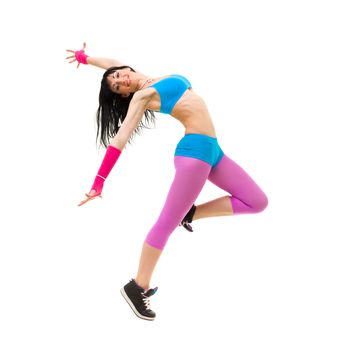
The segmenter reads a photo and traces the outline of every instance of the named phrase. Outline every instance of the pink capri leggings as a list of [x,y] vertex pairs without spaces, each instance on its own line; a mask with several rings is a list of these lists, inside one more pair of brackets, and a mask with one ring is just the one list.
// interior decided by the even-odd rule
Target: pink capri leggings
[[197,134],[185,134],[176,147],[174,161],[176,172],[165,202],[165,204],[156,222],[148,234],[145,241],[153,247],[162,250],[164,247],[170,235],[178,226],[193,204],[200,193],[207,179],[214,184],[230,194],[233,214],[251,214],[260,212],[264,210],[268,204],[268,200],[265,194],[247,173],[237,164],[222,152],[216,138],[205,135]]

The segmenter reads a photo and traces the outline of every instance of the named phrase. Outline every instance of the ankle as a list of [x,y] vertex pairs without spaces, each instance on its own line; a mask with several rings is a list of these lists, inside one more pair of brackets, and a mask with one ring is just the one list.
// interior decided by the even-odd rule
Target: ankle
[[193,204],[189,211],[186,215],[184,219],[191,224],[194,219],[197,207],[195,204]]
[[143,282],[143,281],[136,278],[135,277],[135,281],[138,286],[142,288],[146,291],[150,288],[148,283]]
[[191,222],[192,221],[194,221],[200,219],[200,217],[198,217],[198,207],[200,206],[195,206],[194,211],[192,218]]

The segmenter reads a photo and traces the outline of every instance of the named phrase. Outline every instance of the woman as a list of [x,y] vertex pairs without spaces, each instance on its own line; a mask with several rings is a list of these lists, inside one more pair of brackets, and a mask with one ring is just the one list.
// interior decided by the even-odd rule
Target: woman
[[[76,61],[80,64],[89,64],[106,70],[102,78],[97,119],[98,128],[97,133],[101,144],[107,148],[106,153],[87,198],[80,202],[79,206],[101,195],[104,182],[134,132],[143,126],[141,119],[145,115],[147,121],[154,120],[154,111],[169,114],[183,124],[186,133],[176,147],[174,158],[176,172],[163,208],[156,222],[149,232],[143,245],[137,275],[121,289],[121,293],[138,317],[148,320],[154,320],[156,313],[151,310],[149,298],[156,292],[157,288],[149,289],[151,277],[157,262],[170,235],[180,224],[192,232],[191,221],[207,217],[258,213],[266,208],[268,201],[264,193],[245,171],[226,155],[219,146],[213,123],[205,103],[193,90],[189,81],[184,77],[177,75],[171,75],[155,78],[151,78],[114,59],[90,57],[85,54],[86,43],[80,51],[66,50],[73,54],[67,57],[71,63]],[[197,206],[194,203],[207,179],[230,194]]]

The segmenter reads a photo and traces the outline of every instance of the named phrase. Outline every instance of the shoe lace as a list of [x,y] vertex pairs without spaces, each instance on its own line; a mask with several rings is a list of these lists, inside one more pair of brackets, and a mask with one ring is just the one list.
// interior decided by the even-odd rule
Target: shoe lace
[[147,310],[150,309],[150,298],[146,296],[145,295],[143,299],[142,299]]
[[142,292],[143,299],[142,299],[147,310],[150,309],[150,300],[149,298],[157,292],[158,288],[159,287],[155,287],[155,288],[149,290],[143,293]]

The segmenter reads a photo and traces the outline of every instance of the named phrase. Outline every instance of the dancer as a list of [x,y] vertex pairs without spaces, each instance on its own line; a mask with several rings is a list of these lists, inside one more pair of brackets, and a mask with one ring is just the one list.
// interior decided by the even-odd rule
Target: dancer
[[[158,288],[149,288],[152,274],[160,256],[172,232],[181,225],[189,231],[193,231],[191,224],[194,220],[209,217],[259,213],[268,205],[268,198],[251,177],[222,150],[218,142],[213,122],[204,101],[193,90],[190,82],[184,76],[173,74],[160,77],[150,77],[114,59],[92,57],[85,54],[85,42],[82,50],[66,50],[71,53],[67,58],[70,63],[77,62],[77,68],[81,64],[96,66],[105,70],[102,78],[97,115],[97,137],[101,145],[106,147],[106,153],[91,188],[85,199],[80,202],[80,206],[100,196],[106,179],[120,156],[125,146],[140,129],[145,126],[142,121],[143,115],[148,122],[155,120],[154,112],[169,114],[184,126],[185,132],[175,149],[174,157],[175,175],[159,217],[146,236],[141,253],[137,275],[120,290],[123,296],[137,316],[146,320],[154,320],[156,315],[150,306],[150,298]],[[194,204],[207,179],[229,194],[200,205]],[[214,79],[213,72],[207,79]],[[220,66],[215,70],[220,72]]]

